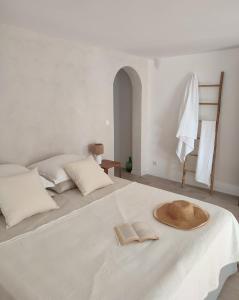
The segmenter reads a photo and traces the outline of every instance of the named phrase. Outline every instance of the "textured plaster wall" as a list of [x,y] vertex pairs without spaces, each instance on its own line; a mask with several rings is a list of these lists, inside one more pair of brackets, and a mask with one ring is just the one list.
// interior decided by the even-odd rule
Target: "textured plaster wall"
[[13,162],[27,164],[33,161],[50,156],[56,153],[78,153],[83,156],[88,153],[88,144],[94,142],[103,142],[105,146],[105,157],[113,160],[114,154],[113,105],[113,81],[118,70],[125,66],[131,66],[138,74],[142,83],[142,100],[139,104],[141,109],[144,113],[141,117],[141,165],[137,168],[136,173],[145,173],[147,168],[147,152],[146,145],[148,121],[147,117],[148,101],[148,60],[118,52],[95,47],[91,47],[71,41],[51,38],[18,28],[1,25],[0,30],[0,154],[0,162]]
[[[215,177],[217,190],[234,194],[239,195],[239,116],[239,49],[228,50],[201,54],[190,55],[167,58],[163,58],[151,64],[151,96],[149,124],[150,132],[150,153],[149,172],[155,175],[175,180],[180,181],[182,173],[181,166],[176,156],[175,152],[177,143],[176,134],[178,123],[179,108],[183,97],[186,81],[190,72],[195,72],[198,76],[200,82],[207,83],[215,83],[219,82],[220,72],[225,70],[225,78],[223,91],[221,113],[218,142],[216,164],[216,172]],[[200,89],[200,96],[203,101],[216,101],[217,97],[217,89]],[[200,110],[200,118],[205,119],[215,119],[215,107],[204,107]],[[196,183],[190,175],[187,175],[187,182],[192,183]]]
[[[133,91],[133,99],[141,99],[140,104],[135,107],[137,100],[133,102],[133,110],[138,120],[132,124],[136,135],[138,154],[136,158],[137,166],[133,172],[140,174],[148,173],[175,180],[181,180],[181,167],[175,155],[178,113],[188,72],[197,72],[200,82],[217,82],[221,70],[225,70],[225,79],[216,166],[216,189],[239,195],[239,141],[238,137],[239,127],[238,117],[239,107],[239,49],[167,58],[152,62],[146,59],[119,52],[77,43],[72,41],[51,38],[11,26],[0,25],[0,162],[13,162],[25,164],[62,152],[78,153],[84,156],[88,154],[88,144],[94,142],[103,142],[105,146],[105,157],[114,159],[113,92],[113,81],[118,71],[125,66],[130,66],[138,73],[142,86],[142,97],[138,96],[140,89]],[[137,85],[138,80],[131,68],[124,68],[129,76],[133,84]],[[208,100],[215,98],[215,92],[205,92],[201,97]],[[208,117],[214,117],[212,111]]]

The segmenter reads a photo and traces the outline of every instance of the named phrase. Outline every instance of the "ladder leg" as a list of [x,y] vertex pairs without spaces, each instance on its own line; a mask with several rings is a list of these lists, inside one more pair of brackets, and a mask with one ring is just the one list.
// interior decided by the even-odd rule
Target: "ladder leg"
[[183,164],[183,170],[182,179],[181,186],[184,187],[185,181],[186,172],[185,168],[186,164],[186,158]]
[[214,190],[214,177],[213,179],[211,175],[211,179],[210,190],[210,194],[213,194]]
[[218,130],[219,126],[219,122],[221,106],[222,91],[223,85],[224,76],[224,72],[221,72],[219,88],[218,99],[217,114],[216,119],[216,123],[215,140],[214,145],[213,160],[212,165],[211,178],[210,193],[212,194],[214,190],[214,184],[215,168],[216,152],[217,146]]

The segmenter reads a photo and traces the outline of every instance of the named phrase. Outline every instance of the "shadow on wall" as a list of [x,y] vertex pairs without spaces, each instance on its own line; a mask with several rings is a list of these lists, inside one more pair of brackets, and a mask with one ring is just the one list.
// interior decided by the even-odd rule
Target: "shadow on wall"
[[[176,150],[178,139],[177,141],[176,135],[178,127],[178,122],[181,104],[183,100],[185,89],[186,83],[189,78],[190,74],[187,74],[176,86],[172,95],[169,103],[168,101],[167,106],[164,110],[164,114],[161,117],[161,124],[160,128],[161,128],[159,136],[160,136],[158,142],[158,147],[161,147],[165,156],[169,157],[164,161],[167,162],[164,167],[165,167],[165,172],[166,176],[170,176],[173,168],[176,166],[176,172],[182,166],[176,156]],[[164,130],[166,123],[167,125],[167,131]],[[170,118],[169,122],[169,116],[175,116],[174,118]],[[172,156],[175,157],[175,161],[171,159]]]

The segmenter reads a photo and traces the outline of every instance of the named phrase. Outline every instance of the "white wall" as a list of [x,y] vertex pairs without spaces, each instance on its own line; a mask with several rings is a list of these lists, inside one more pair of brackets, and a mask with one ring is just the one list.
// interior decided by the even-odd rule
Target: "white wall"
[[[152,62],[150,79],[152,84],[150,109],[149,126],[150,130],[149,153],[150,158],[149,167],[149,173],[159,176],[179,181],[181,180],[181,166],[175,154],[177,140],[175,136],[177,128],[177,122],[180,104],[182,99],[187,76],[190,72],[194,72],[198,75],[200,82],[211,83],[219,82],[220,71],[225,71],[225,77],[222,101],[222,105],[216,163],[216,189],[222,191],[239,195],[239,49],[228,50],[208,53],[167,58],[163,58],[158,61]],[[203,100],[215,100],[216,90],[207,90],[200,93]],[[206,118],[213,118],[213,107]],[[154,160],[157,165],[152,165]],[[205,111],[201,113],[205,116]]]
[[[114,158],[113,99],[113,83],[116,73],[125,66],[130,66],[135,69],[139,76],[142,84],[142,101],[137,113],[140,117],[140,138],[141,152],[139,158],[141,162],[141,173],[149,173],[179,181],[181,177],[180,165],[175,155],[176,141],[175,135],[177,127],[178,112],[188,72],[195,71],[202,82],[213,82],[218,81],[221,69],[225,71],[225,79],[216,166],[216,188],[222,191],[239,194],[239,141],[238,137],[239,127],[238,115],[239,109],[239,49],[169,58],[163,58],[158,62],[151,63],[146,59],[96,47],[91,47],[71,41],[51,38],[18,28],[1,25],[0,31],[0,162],[8,161],[27,164],[37,159],[47,157],[55,153],[66,152],[72,152],[87,155],[87,145],[92,142],[103,142],[105,146],[105,157]],[[154,161],[158,162],[156,166],[152,165]],[[109,127],[105,124],[109,120]]]
[[132,155],[132,102],[133,98],[132,91],[132,86],[131,81],[127,73],[122,69],[117,73],[114,82],[114,156],[115,160],[120,161],[123,167],[128,159]]
[[[102,48],[92,47],[75,42],[51,38],[18,28],[1,24],[0,29],[0,158],[0,162],[6,161],[27,164],[38,159],[50,156],[55,153],[70,152],[86,155],[88,144],[94,142],[103,142],[105,146],[105,157],[110,159],[114,158],[113,127],[113,82],[116,74],[123,66],[131,66],[138,74],[142,83],[142,98],[140,111],[145,111],[141,119],[141,129],[142,133],[141,142],[142,153],[141,160],[141,172],[146,173],[147,163],[144,159],[146,154],[148,91],[148,60],[116,51],[106,50]],[[106,119],[110,125],[106,126]]]

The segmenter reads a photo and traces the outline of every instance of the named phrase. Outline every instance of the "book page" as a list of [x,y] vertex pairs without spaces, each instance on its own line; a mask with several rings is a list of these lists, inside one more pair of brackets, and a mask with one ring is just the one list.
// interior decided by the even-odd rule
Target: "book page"
[[139,241],[139,238],[133,227],[130,224],[126,223],[121,225],[120,225],[116,227],[115,226],[115,230],[121,244],[124,245],[129,243],[133,241]]
[[155,234],[155,233],[147,223],[141,222],[136,222],[132,224],[132,226],[136,232],[139,237],[140,242],[144,242],[143,241],[152,239],[153,240],[159,239],[158,235]]

